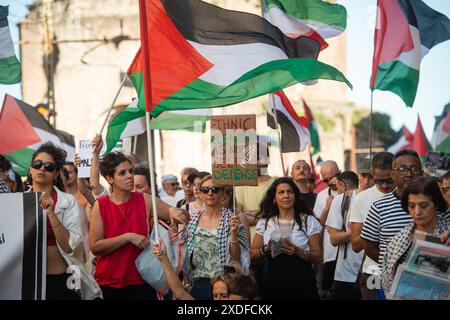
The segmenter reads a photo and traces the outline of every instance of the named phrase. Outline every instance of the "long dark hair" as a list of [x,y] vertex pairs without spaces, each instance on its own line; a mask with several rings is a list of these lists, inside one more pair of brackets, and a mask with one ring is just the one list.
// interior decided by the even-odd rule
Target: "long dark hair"
[[313,215],[313,213],[307,206],[305,202],[301,199],[301,195],[299,190],[291,178],[284,177],[280,177],[275,180],[269,188],[260,204],[260,208],[258,218],[262,218],[266,219],[266,227],[267,229],[267,224],[271,217],[279,217],[279,210],[277,205],[275,202],[275,198],[276,192],[278,185],[283,184],[288,184],[291,188],[294,193],[295,197],[294,208],[294,218],[300,230],[302,230],[303,223],[301,218],[301,214],[309,215]]
[[[50,141],[41,145],[34,153],[32,157],[32,163],[38,155],[42,153],[46,153],[51,155],[55,163],[58,174],[55,181],[53,183],[59,190],[64,191],[64,185],[59,173],[65,162],[67,156],[67,152],[61,148],[55,145]],[[27,177],[27,185],[32,187],[32,179],[30,171]]]

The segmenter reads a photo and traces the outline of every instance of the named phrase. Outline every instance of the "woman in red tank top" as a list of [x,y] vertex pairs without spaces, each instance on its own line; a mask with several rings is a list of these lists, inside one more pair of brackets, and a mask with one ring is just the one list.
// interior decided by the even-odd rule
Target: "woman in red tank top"
[[97,200],[93,208],[90,221],[90,246],[92,253],[98,257],[96,265],[95,278],[102,289],[104,300],[152,300],[156,298],[156,294],[153,288],[144,282],[136,268],[135,261],[143,249],[149,246],[149,232],[148,219],[151,201],[149,195],[133,192],[134,185],[132,164],[124,154],[115,152],[106,154],[100,164],[100,172],[111,186],[112,193]]

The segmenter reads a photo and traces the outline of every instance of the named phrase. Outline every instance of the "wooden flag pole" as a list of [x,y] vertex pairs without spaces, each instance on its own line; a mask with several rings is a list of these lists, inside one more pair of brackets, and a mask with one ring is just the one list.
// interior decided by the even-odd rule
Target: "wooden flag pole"
[[127,75],[124,75],[120,86],[113,100],[106,116],[100,131],[99,134],[101,135],[106,125],[113,108],[115,104],[119,94],[127,78]]
[[373,90],[371,90],[371,102],[370,109],[369,130],[369,159],[372,159],[372,148],[373,130]]
[[273,108],[274,113],[274,117],[276,130],[278,135],[279,146],[281,162],[282,166],[283,174],[284,177],[285,172],[285,168],[283,156],[282,151],[281,140],[281,136],[280,131],[278,127],[277,110],[275,102],[275,96],[272,92],[271,96],[274,109]]
[[152,136],[150,126],[150,112],[147,111],[146,114],[147,139],[148,143],[148,158],[150,174],[151,194],[152,200],[153,216],[155,235],[155,239],[158,244],[160,244],[159,239],[158,219],[156,201],[156,187],[154,171],[153,151],[153,147]]

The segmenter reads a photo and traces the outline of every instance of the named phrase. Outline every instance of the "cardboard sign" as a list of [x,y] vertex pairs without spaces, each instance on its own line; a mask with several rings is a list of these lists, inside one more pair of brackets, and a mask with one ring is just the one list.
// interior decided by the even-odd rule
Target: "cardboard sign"
[[254,115],[241,115],[215,116],[211,117],[211,141],[212,163],[212,174],[214,183],[221,185],[250,186],[258,186],[257,178],[258,174],[257,163],[257,145],[256,122],[256,116]]
[[81,161],[81,165],[78,169],[78,177],[81,178],[87,178],[90,176],[90,172],[92,160],[92,140],[80,140],[79,145],[79,156]]

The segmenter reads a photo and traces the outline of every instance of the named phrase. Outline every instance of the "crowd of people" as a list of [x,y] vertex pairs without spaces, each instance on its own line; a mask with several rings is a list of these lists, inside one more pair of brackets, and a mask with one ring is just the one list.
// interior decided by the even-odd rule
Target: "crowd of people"
[[[258,186],[233,187],[216,184],[209,172],[186,166],[180,173],[181,187],[176,175],[163,175],[153,205],[149,167],[119,152],[113,152],[100,156],[103,145],[102,136],[94,137],[91,173],[88,179],[78,178],[79,158],[67,163],[65,151],[50,142],[43,144],[34,152],[26,182],[12,170],[11,162],[0,155],[0,192],[42,192],[39,203],[47,218],[47,262],[46,299],[154,300],[161,296],[140,274],[135,262],[144,249],[151,247],[163,270],[171,294],[164,297],[186,300],[252,300],[256,299],[309,300],[368,300],[385,299],[385,294],[391,287],[397,269],[405,260],[417,229],[440,238],[443,244],[450,245],[450,171],[440,178],[425,176],[419,156],[413,150],[404,150],[397,153],[381,152],[363,161],[357,171],[341,171],[335,161],[323,161],[320,170],[321,179],[328,187],[314,194],[315,182],[309,163],[300,159],[292,165],[290,177],[271,177],[268,173],[268,164],[258,161]],[[150,238],[151,231],[158,222],[153,220],[154,206],[159,219],[175,229],[186,249],[180,270],[175,270],[168,255],[165,241]],[[65,272],[70,265],[77,265],[82,271],[82,292],[69,289],[66,284],[69,274]],[[368,279],[374,276],[381,279],[381,289],[366,285]],[[101,185],[101,175],[109,186]]]

